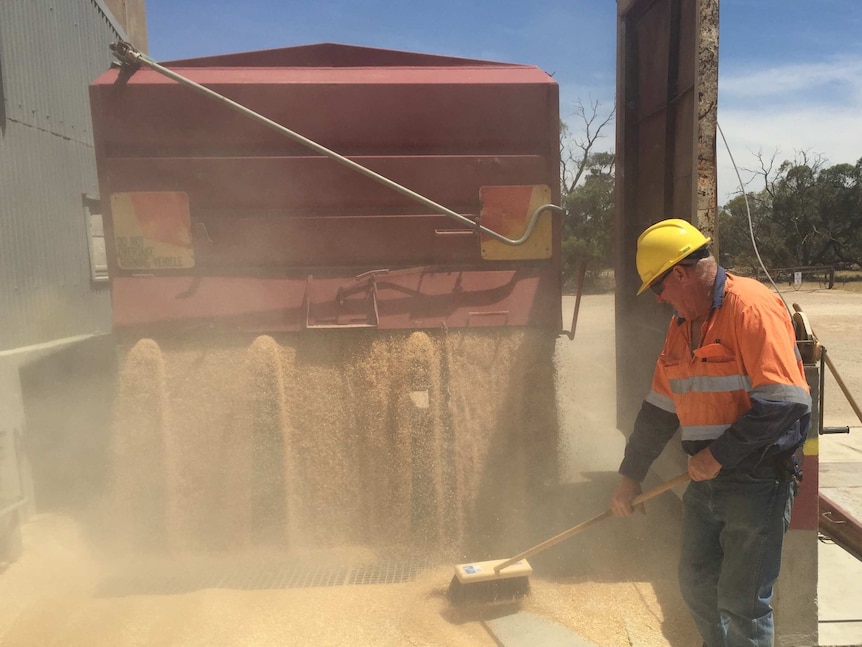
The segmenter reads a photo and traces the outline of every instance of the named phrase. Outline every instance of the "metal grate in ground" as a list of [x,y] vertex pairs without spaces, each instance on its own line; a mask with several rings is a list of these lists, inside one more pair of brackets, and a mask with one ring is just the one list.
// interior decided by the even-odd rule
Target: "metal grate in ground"
[[387,562],[387,563],[371,566],[364,566],[353,570],[347,583],[356,585],[369,584],[389,584],[413,581],[420,571],[428,567],[428,564],[420,564],[413,562]]
[[414,580],[419,573],[431,565],[427,562],[404,560],[398,560],[358,566],[327,565],[311,565],[292,562],[261,562],[249,564],[195,565],[155,568],[142,572],[116,574],[103,580],[99,593],[104,596],[140,595],[171,595],[206,589],[260,590],[295,589],[301,588],[403,583]]

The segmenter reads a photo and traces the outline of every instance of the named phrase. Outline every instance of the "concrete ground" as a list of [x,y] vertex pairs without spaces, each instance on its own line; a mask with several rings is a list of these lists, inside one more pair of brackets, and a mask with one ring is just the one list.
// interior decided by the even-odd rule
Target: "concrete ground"
[[[573,482],[584,480],[597,471],[616,471],[622,453],[624,438],[616,429],[615,412],[614,341],[607,328],[614,321],[614,297],[609,294],[582,297],[576,339],[572,342],[562,338],[558,352],[561,385],[560,405],[569,448],[564,477]],[[862,402],[862,293],[803,286],[799,289],[788,288],[783,295],[788,304],[797,303],[809,319],[814,333],[826,348],[840,377],[857,403]],[[862,519],[862,425],[832,375],[827,373],[825,384],[824,427],[850,427],[850,434],[820,436],[820,488],[829,497],[857,519]],[[818,547],[818,583],[819,645],[823,647],[862,645],[862,562],[825,539]],[[586,412],[566,402],[583,402],[585,398],[599,405]],[[574,297],[564,299],[564,313],[573,311]],[[590,379],[582,379],[586,370]]]

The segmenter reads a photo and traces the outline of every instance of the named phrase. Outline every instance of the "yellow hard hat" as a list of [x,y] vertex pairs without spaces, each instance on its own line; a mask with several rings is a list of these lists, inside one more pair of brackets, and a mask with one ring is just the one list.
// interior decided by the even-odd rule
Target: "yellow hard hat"
[[636,260],[637,270],[643,282],[637,293],[638,295],[648,288],[653,281],[690,254],[709,243],[711,239],[705,236],[689,222],[681,219],[667,219],[654,224],[645,230],[638,238]]

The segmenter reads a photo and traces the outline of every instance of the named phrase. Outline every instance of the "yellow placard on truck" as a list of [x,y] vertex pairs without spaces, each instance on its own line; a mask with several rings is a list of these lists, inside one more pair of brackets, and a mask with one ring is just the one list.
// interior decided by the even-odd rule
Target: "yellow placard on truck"
[[[551,202],[551,189],[546,185],[525,185],[521,186],[484,186],[480,190],[481,213],[479,222],[487,228],[513,240],[517,240],[522,237],[535,210],[542,206]],[[484,260],[515,260],[548,259],[552,257],[552,215],[546,211],[539,216],[531,236],[521,245],[509,245],[482,234],[481,239],[481,255]]]
[[191,223],[188,194],[182,192],[127,192],[111,194],[111,211],[117,262],[122,270],[164,270],[192,268],[195,264],[191,233]]

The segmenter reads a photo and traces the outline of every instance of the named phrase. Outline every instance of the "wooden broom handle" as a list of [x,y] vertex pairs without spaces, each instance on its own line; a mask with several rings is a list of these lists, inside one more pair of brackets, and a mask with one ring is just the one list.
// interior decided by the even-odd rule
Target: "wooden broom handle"
[[[567,539],[613,515],[612,510],[608,509],[604,512],[567,530],[508,559],[495,566],[493,570],[497,573],[523,559],[530,557]],[[634,497],[631,502],[632,508],[669,490],[688,482],[689,478],[688,472],[684,472],[676,477],[656,487]]]

